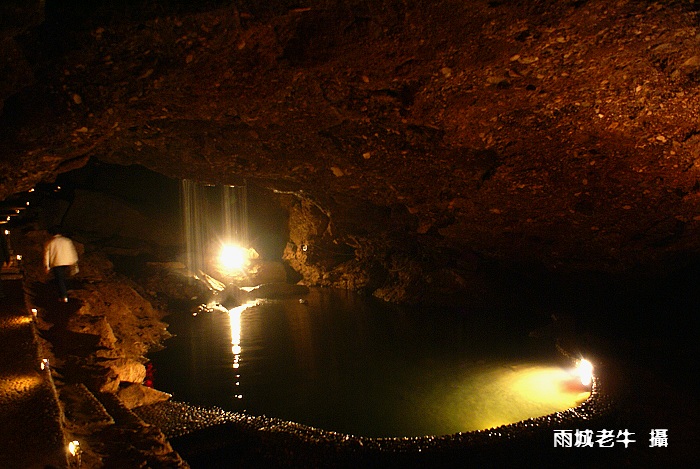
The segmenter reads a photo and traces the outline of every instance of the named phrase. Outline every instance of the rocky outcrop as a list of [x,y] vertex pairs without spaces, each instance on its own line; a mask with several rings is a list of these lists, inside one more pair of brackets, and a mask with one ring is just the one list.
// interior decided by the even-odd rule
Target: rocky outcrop
[[528,269],[534,266],[556,272],[663,270],[696,261],[700,247],[698,135],[697,9],[689,2],[555,2],[548,0],[497,2],[339,1],[329,8],[326,1],[306,0],[290,8],[283,2],[269,2],[264,6],[210,2],[203,9],[151,1],[152,9],[112,10],[51,2],[52,12],[40,27],[30,20],[20,33],[5,26],[5,36],[25,59],[8,65],[14,85],[5,86],[0,145],[0,198],[6,198],[86,164],[92,158],[123,165],[137,163],[168,176],[226,185],[248,181],[295,199],[291,243],[284,257],[312,284],[347,285],[393,299],[439,283],[427,277],[449,279],[455,288],[464,283],[474,259]]
[[134,382],[120,388],[118,392],[116,393],[119,399],[127,408],[132,409],[146,405],[150,405],[169,400],[172,396],[169,394]]
[[168,400],[170,395],[145,386],[147,352],[158,349],[169,335],[162,319],[164,312],[156,309],[136,291],[136,286],[129,280],[115,273],[111,262],[101,253],[78,243],[80,272],[70,280],[69,303],[56,302],[53,281],[42,269],[42,247],[49,235],[43,231],[31,231],[28,227],[21,237],[16,237],[15,250],[23,253],[25,289],[28,293],[29,306],[36,310],[36,323],[63,409],[65,432],[82,441],[83,463],[91,467],[139,467],[144,463],[156,467],[187,467],[186,463],[174,452],[160,431],[151,427],[129,412],[131,408]]

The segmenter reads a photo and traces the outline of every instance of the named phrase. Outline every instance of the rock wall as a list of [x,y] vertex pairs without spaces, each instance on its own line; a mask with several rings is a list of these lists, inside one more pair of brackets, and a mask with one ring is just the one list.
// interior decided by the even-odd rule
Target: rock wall
[[[295,194],[324,213],[333,232],[324,237],[309,224],[308,237],[294,235],[287,256],[311,282],[344,284],[376,292],[395,284],[408,291],[427,283],[430,275],[461,286],[474,258],[526,269],[533,265],[554,272],[628,272],[643,268],[654,274],[697,262],[700,252],[700,166],[698,160],[698,9],[693,2],[648,2],[461,1],[345,0],[333,3],[309,0],[295,3],[207,2],[192,9],[175,2],[149,2],[148,9],[111,9],[106,1],[88,8],[51,2],[51,20],[38,25],[28,16],[20,31],[3,25],[10,55],[24,57],[10,64],[0,125],[0,198],[6,198],[86,164],[93,158],[124,165],[137,163],[176,179],[185,177],[205,183],[234,184],[246,179],[270,190]],[[297,250],[305,241],[311,252]]]
[[36,326],[63,407],[65,431],[82,442],[83,462],[90,467],[138,467],[142,464],[166,464],[170,467],[188,467],[174,451],[159,430],[151,428],[129,413],[129,409],[168,400],[170,395],[145,386],[147,353],[158,349],[169,336],[166,323],[162,321],[164,314],[138,293],[136,285],[113,271],[111,262],[101,253],[77,243],[80,271],[69,280],[69,303],[57,302],[58,292],[52,277],[43,270],[43,245],[49,238],[47,232],[26,227],[25,231],[13,230],[12,239],[15,252],[22,253],[21,265],[28,306],[36,311]]

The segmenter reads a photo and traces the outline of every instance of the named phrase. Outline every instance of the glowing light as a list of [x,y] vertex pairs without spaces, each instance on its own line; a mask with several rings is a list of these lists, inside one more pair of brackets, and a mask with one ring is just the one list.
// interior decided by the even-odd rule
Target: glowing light
[[73,456],[76,456],[80,450],[80,445],[79,441],[75,440],[72,440],[68,445],[68,449],[69,453]]
[[211,250],[220,248],[222,242],[244,246],[248,246],[247,186],[235,186],[203,184],[188,180],[183,180],[181,186],[181,195],[184,237],[187,255],[186,266],[193,273],[206,272],[211,273],[211,269],[215,269],[217,274],[228,276],[236,276],[242,273],[242,268],[246,264],[241,265],[243,251],[225,248],[222,252],[223,258],[219,257],[219,253]]
[[4,231],[5,235],[9,235],[10,234],[10,230],[6,230]]
[[593,372],[593,367],[591,362],[585,359],[581,359],[577,365],[577,372],[580,377],[582,386],[590,386],[592,382]]
[[49,361],[47,358],[43,358],[40,364],[40,367],[42,371],[48,368],[49,366]]
[[439,415],[449,415],[463,427],[461,431],[493,428],[498,426],[547,415],[577,406],[590,397],[590,390],[580,384],[578,375],[571,369],[535,363],[523,363],[504,366],[487,365],[481,370],[472,373],[455,387],[454,394],[449,400],[450,404],[444,409],[439,409]]
[[82,451],[80,447],[80,444],[78,440],[74,440],[68,443],[68,452],[74,460],[70,467],[76,466],[81,468],[81,457]]
[[21,261],[22,259],[22,255],[16,255],[16,260]]
[[552,367],[527,367],[514,374],[512,384],[513,388],[521,398],[534,404],[562,409],[574,407],[588,398],[590,393],[571,382],[570,374],[564,369]]
[[245,268],[249,260],[249,255],[248,250],[239,246],[229,245],[224,245],[221,250],[219,256],[219,262],[224,271],[231,272],[239,271]]

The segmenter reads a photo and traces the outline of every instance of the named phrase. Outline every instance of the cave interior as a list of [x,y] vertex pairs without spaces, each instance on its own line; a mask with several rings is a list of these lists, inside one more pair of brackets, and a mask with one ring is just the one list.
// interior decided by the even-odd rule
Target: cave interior
[[505,305],[539,329],[562,317],[572,317],[582,348],[625,365],[639,367],[683,393],[695,393],[700,271],[700,146],[697,114],[700,108],[699,32],[696,3],[507,1],[394,1],[208,1],[92,2],[47,0],[2,2],[0,29],[3,33],[0,87],[0,204],[16,237],[59,223],[89,252],[103,252],[127,278],[146,263],[182,261],[180,180],[247,187],[251,244],[265,260],[282,263],[288,283],[348,289],[394,303],[433,304],[488,314],[488,305]]

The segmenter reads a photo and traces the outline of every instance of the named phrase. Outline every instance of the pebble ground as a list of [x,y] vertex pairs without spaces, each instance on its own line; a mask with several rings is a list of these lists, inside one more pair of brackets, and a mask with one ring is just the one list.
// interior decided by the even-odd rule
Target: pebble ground
[[51,363],[42,365],[43,358],[33,322],[33,314],[26,307],[21,280],[16,272],[6,268],[2,270],[3,295],[0,299],[0,467],[7,469],[69,467],[70,463],[61,422],[62,417],[58,399],[49,368]]

